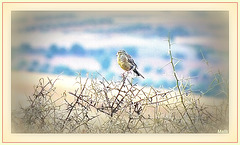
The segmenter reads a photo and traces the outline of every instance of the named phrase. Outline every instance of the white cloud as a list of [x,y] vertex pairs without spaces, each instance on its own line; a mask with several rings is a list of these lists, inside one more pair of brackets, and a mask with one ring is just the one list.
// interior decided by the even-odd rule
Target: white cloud
[[101,67],[99,63],[93,58],[85,57],[80,57],[82,58],[78,57],[70,56],[65,56],[63,57],[55,57],[49,62],[51,66],[57,66],[62,65],[70,67],[72,69],[77,70],[81,69],[92,70],[97,71],[101,69]]

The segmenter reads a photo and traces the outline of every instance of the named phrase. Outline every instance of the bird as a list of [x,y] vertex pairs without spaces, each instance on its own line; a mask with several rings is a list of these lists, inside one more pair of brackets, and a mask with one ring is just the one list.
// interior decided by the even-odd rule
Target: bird
[[128,54],[127,53],[127,52],[123,50],[119,50],[116,55],[117,57],[117,61],[120,67],[124,70],[128,72],[132,70],[133,70],[133,72],[138,76],[142,76],[140,77],[144,78],[143,75],[138,72],[136,63],[134,61],[132,57]]

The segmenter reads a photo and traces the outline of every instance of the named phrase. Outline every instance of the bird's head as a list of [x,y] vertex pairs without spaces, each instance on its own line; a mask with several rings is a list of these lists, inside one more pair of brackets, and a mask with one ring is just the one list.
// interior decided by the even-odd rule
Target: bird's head
[[119,50],[116,55],[117,56],[124,54],[125,54],[127,53],[123,50]]

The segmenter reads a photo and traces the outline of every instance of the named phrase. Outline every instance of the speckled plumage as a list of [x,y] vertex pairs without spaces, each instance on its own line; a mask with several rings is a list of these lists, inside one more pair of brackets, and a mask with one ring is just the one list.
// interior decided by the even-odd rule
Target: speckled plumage
[[123,50],[119,50],[117,53],[117,61],[119,65],[122,69],[126,71],[129,71],[134,70],[132,71],[138,75],[136,76],[142,76],[140,77],[144,78],[137,70],[137,66],[136,64],[130,55],[129,55]]

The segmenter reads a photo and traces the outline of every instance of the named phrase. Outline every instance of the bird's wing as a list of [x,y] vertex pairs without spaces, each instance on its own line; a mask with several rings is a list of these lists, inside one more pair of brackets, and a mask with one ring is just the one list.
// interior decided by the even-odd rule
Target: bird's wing
[[130,63],[137,68],[137,65],[136,64],[130,55],[126,54],[126,55],[128,59],[129,64]]

